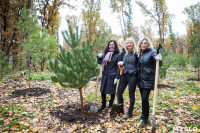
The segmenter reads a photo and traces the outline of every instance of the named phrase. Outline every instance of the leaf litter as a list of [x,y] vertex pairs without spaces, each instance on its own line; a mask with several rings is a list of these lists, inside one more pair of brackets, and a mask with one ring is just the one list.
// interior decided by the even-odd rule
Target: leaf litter
[[[139,89],[136,90],[136,99],[135,108],[133,111],[133,117],[127,120],[123,119],[127,112],[129,104],[128,92],[127,88],[124,94],[125,110],[125,114],[118,115],[114,118],[110,118],[109,111],[102,111],[95,114],[90,112],[89,107],[95,105],[93,104],[95,92],[95,81],[91,81],[83,90],[84,104],[84,108],[80,110],[79,94],[77,89],[64,89],[59,84],[53,83],[49,80],[31,82],[32,90],[30,91],[24,78],[17,77],[13,78],[9,78],[8,80],[0,82],[0,107],[8,107],[8,105],[14,105],[26,108],[23,112],[19,109],[8,113],[9,115],[2,116],[2,112],[1,110],[0,131],[4,131],[6,127],[10,124],[9,132],[18,132],[16,131],[25,132],[151,132],[151,116],[149,122],[147,129],[142,129],[138,128],[141,122],[136,121],[141,114],[141,99]],[[157,132],[173,132],[173,128],[177,126],[188,127],[199,127],[199,119],[200,109],[199,102],[200,98],[199,91],[199,85],[198,81],[187,81],[187,78],[180,78],[181,72],[178,72],[171,70],[170,73],[180,76],[168,76],[165,80],[161,81],[162,88],[158,89],[158,94],[156,112]],[[29,117],[25,116],[21,118],[17,124],[13,124],[14,117],[19,116],[20,113],[29,115],[34,117]],[[150,103],[150,117],[152,113],[153,95],[153,91],[152,91],[149,99]],[[98,88],[97,104],[100,106],[101,102],[100,92]]]

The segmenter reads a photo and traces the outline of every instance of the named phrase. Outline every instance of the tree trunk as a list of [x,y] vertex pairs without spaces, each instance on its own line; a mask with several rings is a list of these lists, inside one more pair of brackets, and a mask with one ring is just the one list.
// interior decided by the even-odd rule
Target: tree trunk
[[41,66],[41,70],[43,73],[44,69],[44,65],[45,61],[43,60],[42,59]]
[[197,64],[198,76],[198,81],[199,79],[199,59],[198,50],[196,51],[197,53]]
[[43,63],[41,63],[40,67],[41,65],[41,72],[43,72]]
[[31,0],[28,0],[26,7],[28,9],[32,8],[31,7]]
[[200,74],[199,69],[199,65],[198,68],[198,81],[199,79],[199,72]]
[[[27,52],[28,56],[28,64],[29,78],[29,91],[30,89],[30,75],[31,71],[30,66],[31,62],[30,49],[28,49],[28,54]],[[29,41],[28,34],[27,36],[27,41],[26,41],[28,45],[30,45],[28,39]]]
[[78,88],[79,90],[81,103],[81,110],[83,107],[83,99],[82,92],[82,88]]

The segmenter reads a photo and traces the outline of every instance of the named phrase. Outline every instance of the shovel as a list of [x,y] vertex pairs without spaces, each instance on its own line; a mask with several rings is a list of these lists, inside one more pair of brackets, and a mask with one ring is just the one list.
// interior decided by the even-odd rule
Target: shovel
[[[118,115],[121,109],[122,107],[123,109],[123,105],[121,104],[114,104],[110,112],[110,116],[111,118],[115,118],[117,115],[117,113]],[[123,61],[119,61],[118,64],[118,66],[120,70],[120,75],[121,77],[123,72],[124,66],[124,62]],[[120,87],[119,88],[120,83],[119,82],[118,87],[119,89]],[[121,80],[120,81],[121,83]]]
[[[155,118],[156,104],[157,90],[158,81],[159,67],[159,60],[156,60],[156,68],[155,77],[154,92],[153,106],[152,121],[152,133],[155,133],[156,129],[156,122]],[[162,46],[160,43],[159,46],[157,50],[157,54],[159,54],[161,52]]]
[[[92,106],[90,106],[90,112],[95,113],[99,112],[98,111],[98,107],[96,107],[97,91],[97,89],[99,85],[99,77],[97,76],[96,84],[95,91],[95,98],[94,105]],[[99,68],[99,65],[98,66]]]

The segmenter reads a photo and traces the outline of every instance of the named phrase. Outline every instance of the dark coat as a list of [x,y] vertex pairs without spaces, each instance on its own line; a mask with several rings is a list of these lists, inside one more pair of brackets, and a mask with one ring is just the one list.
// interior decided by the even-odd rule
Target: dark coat
[[155,60],[156,54],[156,50],[148,48],[144,50],[138,60],[138,69],[139,67],[138,76],[138,86],[139,88],[148,89],[153,89],[154,85],[155,75],[156,59]]
[[[118,69],[118,65],[117,64],[119,60],[120,56],[120,54],[114,54],[112,57],[110,62],[107,62],[107,65],[105,65],[103,70],[102,75],[101,86],[100,91],[106,94],[115,94],[116,90],[116,84],[114,84],[114,80],[115,78],[119,78],[118,72],[119,74],[117,67]],[[104,54],[103,59],[105,56]]]
[[125,66],[123,71],[123,75],[126,74],[131,74],[135,76],[136,76],[137,70],[138,72],[137,63],[138,62],[137,55],[135,54],[132,53],[134,52],[131,52],[127,54],[123,59],[124,64]]

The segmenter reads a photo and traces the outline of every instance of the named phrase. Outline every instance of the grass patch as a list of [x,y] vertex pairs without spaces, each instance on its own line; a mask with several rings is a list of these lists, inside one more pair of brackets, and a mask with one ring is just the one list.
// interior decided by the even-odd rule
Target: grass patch
[[[36,73],[31,73],[30,76],[31,81],[36,81],[49,80],[51,79],[51,75],[48,73],[43,72],[40,72]],[[26,75],[27,77],[29,76],[27,75]]]

